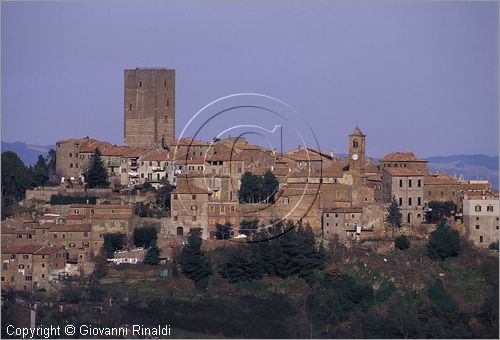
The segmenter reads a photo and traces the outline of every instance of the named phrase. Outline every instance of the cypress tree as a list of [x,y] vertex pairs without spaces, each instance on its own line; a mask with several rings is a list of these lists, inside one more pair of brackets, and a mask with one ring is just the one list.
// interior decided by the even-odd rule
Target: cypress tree
[[399,205],[396,201],[395,197],[392,197],[391,201],[388,207],[387,208],[387,212],[386,221],[392,228],[392,233],[394,237],[394,231],[395,227],[401,227],[402,223],[402,216]]
[[101,153],[99,149],[97,149],[91,163],[90,167],[87,173],[86,180],[89,188],[108,188],[109,184],[106,168],[105,168],[101,158]]
[[182,249],[179,259],[179,263],[182,269],[182,273],[195,282],[196,287],[200,289],[205,289],[208,285],[208,281],[209,277],[212,273],[212,266],[206,254],[201,250],[202,240],[201,236],[202,232],[201,228],[191,228],[189,234],[187,244]]
[[145,264],[153,265],[157,265],[161,262],[159,257],[160,253],[160,249],[157,246],[155,241],[148,250],[145,256],[144,261]]

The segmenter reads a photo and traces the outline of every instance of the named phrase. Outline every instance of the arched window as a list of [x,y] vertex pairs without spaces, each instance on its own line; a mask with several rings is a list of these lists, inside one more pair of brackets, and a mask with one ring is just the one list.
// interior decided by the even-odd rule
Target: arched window
[[412,214],[410,213],[408,213],[407,219],[407,223],[411,223],[412,221]]
[[183,236],[184,232],[183,227],[179,227],[181,226],[177,227],[177,235],[179,236]]
[[353,148],[358,148],[359,144],[357,139],[354,139],[353,142]]

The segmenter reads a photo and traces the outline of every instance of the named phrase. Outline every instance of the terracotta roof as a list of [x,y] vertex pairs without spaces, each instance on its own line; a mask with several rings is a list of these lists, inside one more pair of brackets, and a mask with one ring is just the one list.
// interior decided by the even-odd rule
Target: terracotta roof
[[132,209],[132,206],[128,204],[122,204],[124,205],[118,204],[98,204],[94,205],[90,204],[89,205],[81,204],[73,204],[68,207],[73,208],[82,208],[97,209],[95,210],[102,209],[106,209],[110,208],[123,209],[128,208]]
[[204,164],[205,162],[205,158],[203,157],[195,157],[188,155],[184,153],[185,154],[180,154],[175,156],[175,163],[176,165],[193,164]]
[[375,174],[377,175],[373,175],[367,176],[367,180],[372,181],[382,181],[382,176],[379,174]]
[[286,152],[285,156],[295,161],[319,161],[329,159],[331,159],[331,157],[319,151],[312,148],[310,148],[300,147],[300,148]]
[[210,143],[205,141],[193,139],[190,137],[186,137],[184,138],[179,139],[176,141],[176,145],[183,146],[209,146],[210,144]]
[[49,255],[62,248],[61,247],[51,246],[46,246],[33,244],[17,245],[8,245],[2,248],[2,254],[22,254],[45,255]]
[[65,143],[73,143],[82,144],[91,141],[96,141],[96,140],[89,137],[86,137],[82,138],[70,138],[57,141],[56,143],[64,144]]
[[323,212],[326,213],[363,213],[363,208],[361,207],[349,207],[345,208],[336,208],[324,209]]
[[207,194],[209,193],[208,189],[198,187],[193,180],[189,179],[184,179],[186,180],[178,180],[177,185],[173,193],[180,194]]
[[35,230],[31,229],[9,228],[2,228],[1,233],[4,234],[25,234],[29,235],[29,234],[33,235],[36,233]]
[[147,161],[167,161],[171,159],[169,152],[165,151],[155,151],[151,153],[143,158],[142,160]]
[[90,232],[91,230],[91,225],[89,224],[58,224],[60,225],[55,225],[50,228],[49,231],[52,232]]
[[54,227],[55,223],[42,223],[44,224],[39,224],[35,225],[34,229],[50,229],[53,225]]
[[425,176],[425,185],[458,185],[460,184],[458,180],[454,177],[439,173],[436,173]]
[[111,143],[94,140],[91,140],[81,145],[80,149],[80,153],[95,153],[95,152],[98,147],[100,151],[103,152],[109,148],[112,148],[113,146]]
[[84,215],[75,214],[72,214],[62,217],[68,220],[83,220],[87,217]]
[[132,212],[128,213],[113,213],[97,214],[93,214],[92,216],[92,220],[98,220],[96,219],[102,220],[100,219],[111,220],[127,220],[131,218],[132,214]]
[[271,171],[274,175],[280,177],[287,176],[290,172],[288,167],[276,166],[273,167],[272,171],[270,167],[261,166],[263,167],[258,167],[251,170],[253,174],[261,176],[265,174],[267,171]]
[[499,197],[498,193],[496,193],[489,191],[476,191],[472,192],[465,192],[464,195],[464,199],[471,197],[471,198],[482,197],[498,198]]
[[367,136],[363,134],[359,128],[360,127],[356,127],[353,132],[352,132],[350,136],[357,136],[364,137]]
[[384,171],[385,171],[389,174],[394,177],[403,177],[420,176],[424,176],[424,174],[420,173],[418,170],[409,168],[385,168]]
[[394,152],[384,156],[381,160],[381,162],[425,162],[427,163],[429,161],[417,159],[413,152]]

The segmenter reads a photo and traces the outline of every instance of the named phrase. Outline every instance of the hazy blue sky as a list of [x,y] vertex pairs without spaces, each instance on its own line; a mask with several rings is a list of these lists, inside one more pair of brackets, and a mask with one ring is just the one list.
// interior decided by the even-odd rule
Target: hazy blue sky
[[[177,70],[176,106],[178,135],[193,114],[206,104],[222,96],[240,92],[258,92],[281,99],[299,111],[312,128],[324,151],[347,152],[347,136],[359,120],[359,126],[367,135],[367,153],[374,158],[395,150],[412,150],[421,156],[471,153],[498,154],[498,2],[419,2],[405,3],[273,2],[184,2],[106,2],[2,3],[1,27],[2,87],[2,140],[52,145],[56,140],[69,137],[90,136],[120,144],[123,139],[123,69],[139,67],[171,67]],[[272,126],[265,116],[246,116],[265,126]],[[217,127],[205,132],[207,137],[219,133]],[[285,140],[286,145],[294,147],[297,143]]]

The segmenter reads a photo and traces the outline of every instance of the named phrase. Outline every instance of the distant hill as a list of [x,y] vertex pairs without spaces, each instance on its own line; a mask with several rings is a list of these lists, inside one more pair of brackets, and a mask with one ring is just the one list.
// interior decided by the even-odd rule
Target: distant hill
[[27,144],[22,142],[16,142],[12,143],[8,142],[3,142],[2,140],[1,145],[2,152],[8,151],[12,151],[16,153],[26,165],[33,165],[37,162],[38,155],[42,154],[43,156],[47,156],[50,149],[56,147],[53,145],[46,145],[44,146]]
[[461,155],[439,156],[424,158],[429,161],[429,168],[431,171],[435,171],[439,170],[449,175],[457,176],[461,176],[465,179],[488,179],[494,188],[498,190],[499,186],[499,156],[475,155]]

